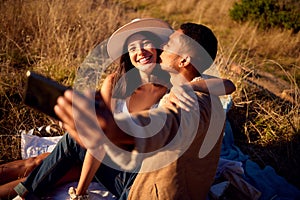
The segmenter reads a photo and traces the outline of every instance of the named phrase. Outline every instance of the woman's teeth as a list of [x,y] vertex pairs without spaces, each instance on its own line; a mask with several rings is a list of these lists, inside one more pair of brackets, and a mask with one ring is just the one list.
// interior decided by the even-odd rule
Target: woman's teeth
[[149,62],[147,61],[149,61],[151,57],[144,57],[146,58],[142,58],[138,61],[142,64],[145,64]]

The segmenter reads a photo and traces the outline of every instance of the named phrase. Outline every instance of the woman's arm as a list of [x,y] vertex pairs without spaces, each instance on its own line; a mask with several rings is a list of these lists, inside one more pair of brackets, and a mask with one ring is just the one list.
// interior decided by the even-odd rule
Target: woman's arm
[[[103,82],[100,92],[102,100],[107,106],[111,110],[112,107],[111,102],[113,89],[114,79],[116,75],[116,73],[111,73],[113,74],[108,75]],[[97,100],[97,95],[96,97],[96,102]]]
[[180,86],[172,87],[170,95],[168,97],[168,101],[176,104],[186,111],[189,111],[194,106],[195,100],[194,90],[197,91],[210,94],[217,96],[226,95],[230,94],[236,90],[236,88],[232,81],[228,80],[230,79],[225,79],[219,78],[213,77],[215,78],[201,79],[203,78],[194,80],[187,84],[184,84]]
[[[101,162],[101,161],[96,158],[88,151],[87,151],[85,156],[79,181],[78,185],[75,191],[76,195],[87,195],[87,190],[95,175],[95,174],[100,166]],[[103,149],[101,153],[102,160],[105,154],[105,150]]]
[[228,79],[216,78],[211,78],[207,79],[199,79],[191,82],[191,85],[194,90],[199,91],[206,93],[212,94],[217,96],[226,95],[233,93],[236,89],[236,88],[233,82]]
[[[101,162],[101,161],[94,157],[88,150],[86,153],[84,160],[80,177],[79,182],[77,188],[73,191],[71,191],[75,189],[70,189],[69,193],[76,193],[73,195],[86,195],[86,192],[96,172],[100,166]],[[107,107],[111,109],[111,101],[113,85],[115,74],[109,74],[105,79],[102,85],[100,93],[101,94],[97,93],[96,94],[96,100],[101,97],[97,95],[101,95],[102,97],[103,102],[107,105]],[[102,155],[103,153],[103,158],[105,153],[103,149]]]

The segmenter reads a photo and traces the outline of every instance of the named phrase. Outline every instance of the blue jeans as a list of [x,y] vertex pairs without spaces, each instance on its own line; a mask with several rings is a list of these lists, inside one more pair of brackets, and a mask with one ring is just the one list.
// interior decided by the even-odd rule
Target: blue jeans
[[[51,191],[55,186],[55,183],[62,177],[70,170],[72,166],[80,164],[80,166],[83,162],[86,150],[79,145],[71,138],[69,134],[65,134],[62,138],[58,143],[55,148],[49,156],[38,166],[32,171],[24,182],[17,185],[14,189],[21,197],[25,197],[25,199],[31,199],[35,196],[43,196],[47,191]],[[128,194],[131,186],[136,176],[136,173],[124,172],[124,171],[111,168],[103,164],[101,164],[94,178],[103,185],[114,195],[119,199],[127,199]],[[104,159],[110,159],[107,155]]]

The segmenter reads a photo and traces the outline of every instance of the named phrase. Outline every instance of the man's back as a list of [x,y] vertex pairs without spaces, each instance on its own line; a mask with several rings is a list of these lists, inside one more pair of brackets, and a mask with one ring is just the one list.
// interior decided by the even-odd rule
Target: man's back
[[[170,114],[174,120],[168,118],[166,123],[170,123],[164,127],[173,128],[175,133],[180,134],[177,130],[182,129],[182,141],[188,138],[193,139],[185,152],[176,151],[178,144],[165,151],[161,151],[146,159],[141,167],[141,171],[146,171],[157,166],[161,163],[166,161],[170,157],[182,154],[179,158],[162,168],[152,171],[138,174],[130,190],[129,199],[169,199],[173,200],[178,199],[206,199],[207,194],[214,179],[221,148],[221,144],[224,121],[224,111],[218,98],[201,93],[197,93],[198,97],[199,111],[198,117],[199,125],[195,124],[191,124],[192,119],[180,119],[184,116],[178,108],[170,108],[171,112],[167,112],[168,117]],[[207,134],[214,134],[216,139],[215,142],[212,142],[213,147],[211,151],[201,159],[199,157],[199,151]],[[170,145],[175,135],[170,135],[163,145]],[[211,132],[212,126],[219,124],[219,129],[214,127],[213,131],[220,131],[216,133]],[[193,134],[192,127],[196,127],[195,134],[191,138],[188,134]],[[162,141],[153,139],[154,147]],[[158,135],[168,131],[162,131],[156,135]],[[148,142],[146,146],[152,146]],[[189,117],[194,115],[189,113]],[[211,108],[213,104],[214,109]],[[156,138],[162,138],[158,136]]]

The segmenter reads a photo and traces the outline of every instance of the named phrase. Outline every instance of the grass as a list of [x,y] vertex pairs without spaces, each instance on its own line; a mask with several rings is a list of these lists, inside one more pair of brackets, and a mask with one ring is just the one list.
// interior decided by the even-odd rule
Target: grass
[[[233,80],[237,86],[237,90],[233,95],[234,104],[228,116],[232,124],[237,145],[254,160],[258,162],[261,166],[270,165],[281,175],[300,188],[298,181],[300,177],[299,170],[300,123],[299,110],[300,54],[300,35],[283,30],[273,29],[266,31],[259,30],[255,25],[249,23],[241,24],[233,22],[229,17],[228,12],[235,0],[198,1],[192,0],[181,1],[176,0],[165,3],[155,0],[142,0],[138,1],[128,0],[114,1],[96,0],[60,1],[56,0],[46,1],[32,1],[12,0],[10,1],[1,1],[0,6],[0,96],[0,159],[4,162],[20,158],[20,130],[29,130],[35,127],[54,123],[53,120],[27,107],[22,104],[22,95],[24,91],[24,74],[29,69],[37,71],[67,85],[71,85],[76,75],[76,71],[90,50],[98,43],[109,37],[112,32],[122,25],[134,18],[149,17],[161,18],[169,22],[174,28],[178,28],[181,23],[188,21],[205,24],[213,29],[219,40],[219,51],[216,63],[224,76]],[[273,92],[272,87],[276,82],[260,84],[263,78],[264,73],[271,73],[274,80],[284,81],[282,88],[276,87],[280,93]],[[281,98],[283,90],[289,91],[294,95],[292,102]],[[244,70],[239,73],[233,70],[234,66]]]

